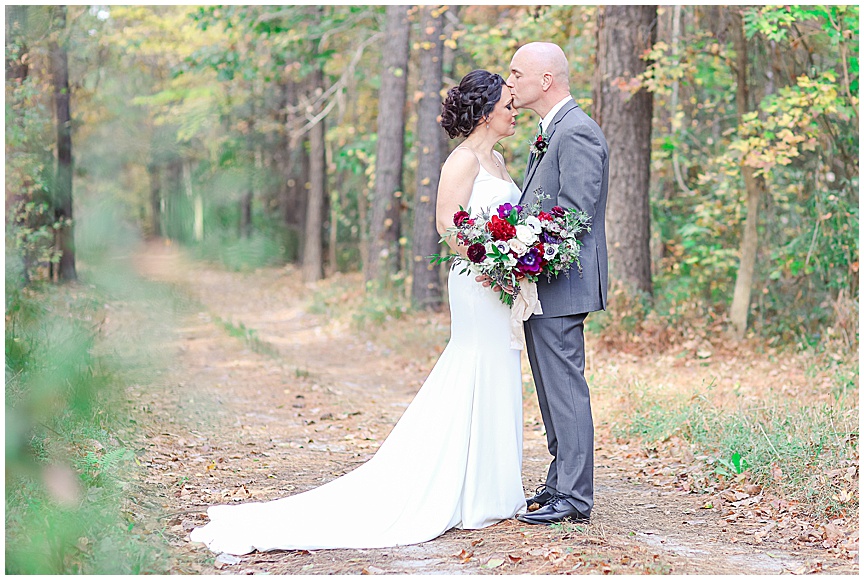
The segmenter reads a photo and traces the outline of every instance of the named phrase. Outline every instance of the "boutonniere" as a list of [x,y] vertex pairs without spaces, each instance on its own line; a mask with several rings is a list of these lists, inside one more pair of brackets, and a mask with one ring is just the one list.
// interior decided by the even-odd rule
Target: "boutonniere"
[[549,138],[546,134],[541,131],[536,136],[531,144],[530,149],[531,153],[536,154],[539,158],[545,153],[548,148],[549,142]]

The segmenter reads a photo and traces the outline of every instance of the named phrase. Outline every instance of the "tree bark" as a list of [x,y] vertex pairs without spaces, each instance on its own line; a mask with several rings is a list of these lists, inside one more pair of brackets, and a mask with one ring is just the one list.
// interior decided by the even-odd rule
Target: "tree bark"
[[384,50],[384,62],[379,99],[377,130],[378,138],[376,160],[375,191],[372,206],[369,240],[368,262],[365,269],[365,281],[384,279],[395,273],[399,264],[400,211],[401,207],[406,95],[409,51],[409,38],[408,7],[388,5],[386,10],[387,18],[386,34],[387,40]]
[[441,130],[437,121],[441,106],[440,92],[442,85],[443,43],[440,37],[443,23],[442,13],[445,8],[441,6],[421,6],[421,28],[422,32],[419,76],[422,96],[418,104],[417,137],[417,182],[413,221],[412,302],[415,308],[439,310],[443,299],[438,266],[430,264],[428,256],[439,251],[439,237],[435,223],[436,202],[441,163]]
[[55,100],[57,137],[57,164],[54,193],[54,207],[55,219],[61,224],[56,233],[56,245],[61,253],[58,269],[58,280],[76,280],[73,210],[73,169],[68,58],[65,35],[66,31],[66,5],[56,7],[56,33],[62,38],[52,41],[50,46],[52,76]]
[[653,291],[651,273],[649,187],[650,181],[651,131],[653,108],[653,95],[642,87],[634,93],[628,88],[628,84],[636,85],[635,78],[646,69],[647,63],[639,57],[655,43],[657,6],[609,5],[597,8],[597,77],[594,84],[594,117],[603,130],[609,145],[610,170],[606,220],[611,278],[624,285],[625,291],[636,291],[651,295]]
[[250,183],[247,187],[241,197],[240,204],[240,236],[247,239],[250,237],[252,229],[252,206],[253,194]]
[[[445,44],[443,48],[442,63],[442,83],[448,85],[458,85],[458,80],[452,78],[455,63],[456,53],[456,49]],[[443,27],[443,33],[446,39],[452,39],[456,30],[460,27],[459,14],[461,6],[457,5],[449,5],[446,12],[443,15],[444,20]],[[438,125],[437,130],[440,136],[440,153],[442,162],[449,156],[452,141],[444,130]],[[439,94],[439,115],[440,113],[440,102],[444,100]]]
[[164,194],[162,200],[162,215],[164,219],[162,226],[166,238],[176,241],[182,241],[184,237],[184,232],[181,208],[182,194],[184,189],[182,175],[182,161],[178,158],[173,158],[167,165],[165,173],[164,188]]
[[150,189],[150,197],[151,217],[150,226],[152,237],[159,237],[162,235],[161,214],[162,199],[161,198],[161,187],[160,170],[154,161],[147,165]]
[[[322,237],[324,206],[326,191],[325,119],[323,118],[309,130],[310,154],[310,173],[309,178],[310,186],[308,193],[302,266],[304,281],[309,282],[315,282],[321,279],[323,274],[323,250]],[[313,73],[313,88],[323,89],[323,71],[318,67]]]
[[[754,176],[754,169],[744,164],[742,157],[741,170],[747,194],[747,211],[742,238],[740,252],[741,258],[736,280],[730,314],[734,337],[738,340],[743,339],[746,332],[758,244],[758,213],[764,187],[762,179]],[[748,50],[742,17],[738,9],[733,9],[733,36],[736,52],[737,85],[736,98],[739,126],[743,121],[743,117],[749,110]]]

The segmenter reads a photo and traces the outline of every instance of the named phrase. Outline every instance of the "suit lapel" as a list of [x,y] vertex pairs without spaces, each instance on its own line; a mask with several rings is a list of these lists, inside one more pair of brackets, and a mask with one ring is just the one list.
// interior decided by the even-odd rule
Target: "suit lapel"
[[[526,172],[526,177],[523,183],[523,194],[521,199],[525,201],[531,180],[537,168],[542,160],[543,156],[537,156],[532,154],[529,159],[529,163]],[[558,111],[552,121],[550,131],[547,137],[548,142],[550,142],[559,122],[571,111],[579,107],[572,99]]]

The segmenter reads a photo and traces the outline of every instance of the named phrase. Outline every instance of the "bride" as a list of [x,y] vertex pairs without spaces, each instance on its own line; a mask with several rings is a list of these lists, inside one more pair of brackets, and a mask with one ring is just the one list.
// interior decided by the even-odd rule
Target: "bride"
[[[501,303],[497,294],[466,275],[459,275],[452,268],[449,275],[451,339],[419,392],[372,459],[355,470],[313,490],[275,501],[209,507],[209,524],[191,531],[191,539],[218,553],[245,554],[254,551],[337,548],[377,548],[418,543],[432,539],[452,528],[479,529],[513,517],[527,509],[521,481],[522,439],[522,405],[520,351],[510,349],[509,308]],[[444,103],[440,122],[451,138],[467,137],[442,166],[437,201],[437,229],[442,233],[453,224],[453,216],[461,205],[475,215],[482,209],[519,201],[520,191],[509,176],[502,156],[492,149],[499,140],[514,134],[516,113],[510,91],[500,75],[476,69],[450,90]],[[465,256],[467,250],[452,237],[447,239],[452,250]]]

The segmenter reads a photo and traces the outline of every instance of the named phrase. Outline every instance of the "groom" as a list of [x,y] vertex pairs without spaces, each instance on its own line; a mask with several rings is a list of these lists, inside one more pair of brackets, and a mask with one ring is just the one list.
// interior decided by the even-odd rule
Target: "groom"
[[508,82],[517,109],[532,109],[542,120],[524,178],[522,203],[530,203],[535,199],[539,188],[549,198],[541,203],[546,212],[556,205],[585,211],[591,219],[591,231],[581,238],[583,245],[580,256],[582,272],[572,268],[569,278],[562,275],[548,283],[544,277],[537,284],[543,312],[524,322],[527,348],[547,437],[548,449],[553,457],[543,490],[527,501],[530,512],[517,517],[521,521],[533,524],[549,524],[565,520],[588,521],[593,505],[593,426],[588,385],[585,378],[584,325],[587,313],[606,308],[608,266],[605,233],[605,216],[609,164],[607,143],[599,126],[575,103],[570,94],[568,62],[561,48],[553,43],[535,42],[521,47],[512,57]]

